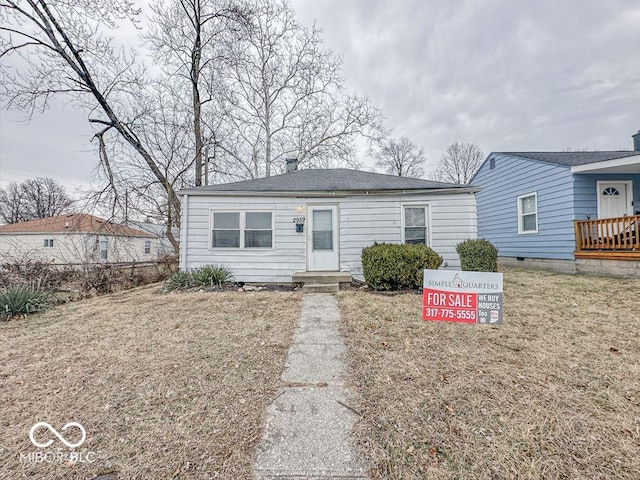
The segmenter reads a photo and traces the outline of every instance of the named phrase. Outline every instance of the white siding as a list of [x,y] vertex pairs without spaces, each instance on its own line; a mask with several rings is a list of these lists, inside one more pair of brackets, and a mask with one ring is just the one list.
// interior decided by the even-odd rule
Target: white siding
[[[154,260],[157,256],[158,245],[157,239],[150,238],[71,233],[55,234],[0,234],[0,263],[23,263],[28,260],[59,264],[104,263],[113,263]],[[100,260],[99,255],[99,250],[94,250],[96,240],[107,240],[108,251],[107,260]],[[151,240],[151,254],[144,254],[144,245],[146,240]],[[53,239],[53,247],[44,247],[44,239]]]
[[[212,264],[224,265],[232,269],[237,280],[248,282],[290,282],[293,272],[305,270],[305,233],[295,233],[294,217],[305,215],[296,210],[297,205],[306,203],[294,198],[264,198],[246,197],[242,198],[222,197],[189,196],[187,225],[181,226],[184,233],[181,245],[185,259],[183,269],[192,269],[201,265]],[[275,232],[273,249],[210,249],[210,223],[211,209],[247,211],[270,210],[275,212]]]
[[[432,248],[444,258],[450,268],[459,266],[459,260],[455,250],[456,243],[468,238],[476,238],[476,223],[475,196],[470,193],[455,194],[431,194],[381,195],[309,198],[279,197],[244,197],[191,195],[183,201],[185,208],[182,232],[182,257],[181,268],[189,270],[205,264],[221,264],[231,268],[238,281],[288,283],[293,273],[306,270],[306,233],[296,233],[293,217],[307,216],[305,211],[299,212],[296,207],[314,204],[337,204],[339,208],[340,254],[340,269],[361,278],[362,270],[360,261],[361,249],[375,242],[400,243],[402,238],[402,204],[407,203],[429,205]],[[245,211],[258,210],[270,210],[275,212],[274,248],[267,250],[238,249],[228,250],[210,248],[210,218],[212,209]]]

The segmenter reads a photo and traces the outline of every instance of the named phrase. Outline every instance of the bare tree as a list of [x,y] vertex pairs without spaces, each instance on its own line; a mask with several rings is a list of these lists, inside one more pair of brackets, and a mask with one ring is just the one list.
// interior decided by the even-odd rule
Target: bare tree
[[[151,6],[153,13],[150,24],[150,31],[144,36],[150,44],[155,58],[162,62],[167,79],[184,87],[184,91],[189,90],[194,152],[195,178],[195,186],[201,185],[203,176],[202,167],[205,160],[205,145],[212,134],[205,131],[206,124],[202,120],[202,111],[206,103],[210,102],[219,68],[227,54],[232,35],[247,19],[246,4],[239,4],[226,0],[174,0],[167,2],[161,0]],[[178,98],[184,97],[179,93]]]
[[390,138],[386,138],[381,141],[378,148],[373,155],[376,160],[376,165],[383,168],[388,173],[394,175],[408,177],[422,177],[424,173],[423,165],[426,159],[423,148],[419,148],[405,136],[398,139]]
[[27,216],[33,219],[43,218],[60,215],[67,213],[71,213],[74,202],[66,193],[64,187],[52,178],[47,177],[24,180],[20,186],[23,192],[23,199]]
[[239,41],[234,43],[225,77],[225,84],[218,99],[218,109],[226,123],[218,130],[219,137],[216,144],[220,156],[226,156],[228,166],[235,167],[237,176],[248,178],[267,176],[282,171],[285,157],[296,157],[303,166],[326,167],[339,162],[353,162],[353,139],[358,135],[370,135],[378,121],[379,114],[366,99],[344,91],[340,74],[341,62],[332,52],[324,48],[317,28],[307,29],[298,23],[289,4],[285,1],[255,0],[251,3],[252,14],[248,23],[243,25]]
[[23,195],[24,193],[19,184],[12,182],[5,188],[0,189],[0,219],[3,223],[7,223],[9,224],[27,220],[24,204]]
[[[32,113],[37,108],[46,109],[49,98],[57,94],[71,95],[79,105],[91,111],[89,121],[100,128],[96,133],[102,165],[117,197],[122,194],[115,189],[114,173],[106,147],[109,136],[113,132],[126,143],[129,149],[139,156],[166,194],[169,207],[173,213],[172,224],[179,225],[180,200],[147,147],[142,142],[137,131],[139,117],[128,117],[126,107],[145,85],[144,71],[136,65],[135,54],[115,49],[107,33],[108,29],[113,29],[123,20],[135,21],[140,12],[135,6],[134,0],[80,0],[72,2],[65,0],[0,0],[0,30],[3,34],[0,41],[0,57],[19,55],[22,60],[16,70],[2,69],[1,92],[7,107]],[[178,244],[168,224],[167,236],[177,252]]]
[[474,144],[457,142],[449,146],[443,155],[436,169],[431,176],[434,180],[451,183],[462,184],[467,184],[471,179],[482,163],[484,155],[480,148]]
[[55,216],[67,213],[71,213],[74,202],[66,193],[64,187],[52,178],[46,177],[26,180],[20,184],[12,183],[5,189],[0,189],[0,219],[6,223],[11,223]]

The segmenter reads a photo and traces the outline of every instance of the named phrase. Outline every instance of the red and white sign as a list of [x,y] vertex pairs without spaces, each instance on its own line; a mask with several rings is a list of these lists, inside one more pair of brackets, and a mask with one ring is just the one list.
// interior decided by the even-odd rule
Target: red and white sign
[[423,320],[468,323],[501,324],[503,317],[503,278],[501,273],[471,272],[436,270],[424,270],[423,297],[423,309],[422,316]]

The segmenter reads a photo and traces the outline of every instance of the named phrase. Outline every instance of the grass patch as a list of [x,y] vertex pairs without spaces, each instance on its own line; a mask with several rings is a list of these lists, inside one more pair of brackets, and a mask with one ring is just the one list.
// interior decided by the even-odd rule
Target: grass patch
[[[115,471],[120,479],[202,479],[207,478],[250,479],[254,449],[261,436],[265,409],[274,397],[300,310],[300,295],[292,293],[258,292],[247,295],[235,293],[187,293],[180,295],[161,295],[156,287],[142,287],[134,290],[63,305],[24,322],[0,323],[0,334],[3,344],[0,359],[0,479],[85,479]],[[37,450],[28,439],[29,428],[38,421],[46,421],[58,429],[67,422],[80,422],[87,430],[87,439],[81,450],[101,453],[100,460],[90,464],[20,464],[20,455]],[[43,432],[43,439],[56,438]],[[50,449],[62,446],[58,440]]]
[[522,270],[505,271],[505,324],[500,327],[421,322],[421,297],[412,293],[392,296],[360,292],[341,292],[342,328],[348,340],[349,380],[357,388],[362,416],[357,426],[357,439],[373,466],[373,478],[404,479],[516,479],[560,478],[585,479],[640,479],[640,313],[638,307],[639,280],[564,275]]

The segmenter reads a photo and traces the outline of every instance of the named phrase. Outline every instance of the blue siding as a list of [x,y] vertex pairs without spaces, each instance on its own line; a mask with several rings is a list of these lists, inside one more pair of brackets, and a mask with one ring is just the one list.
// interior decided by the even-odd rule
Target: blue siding
[[[504,155],[491,154],[495,164],[494,170],[490,169],[490,161],[485,161],[472,183],[482,189],[477,195],[478,237],[490,240],[499,250],[499,256],[514,257],[560,259],[573,259],[575,244],[573,221],[574,210],[573,199],[573,178],[569,167]],[[537,192],[538,208],[538,234],[518,234],[517,196]]]
[[633,191],[634,211],[640,211],[640,175],[622,174],[575,174],[573,183],[574,193],[575,219],[582,220],[587,219],[587,214],[593,219],[598,218],[597,213],[597,181],[633,180]]

